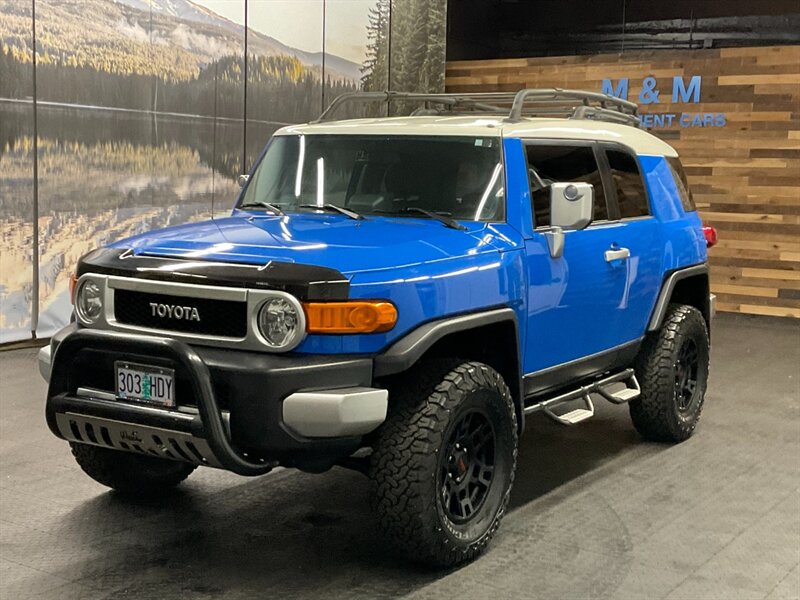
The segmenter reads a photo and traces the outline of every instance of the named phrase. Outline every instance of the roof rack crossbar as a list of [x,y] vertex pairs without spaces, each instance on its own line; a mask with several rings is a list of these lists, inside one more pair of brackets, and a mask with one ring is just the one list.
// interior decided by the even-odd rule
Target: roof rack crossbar
[[432,94],[405,92],[349,92],[336,97],[314,123],[319,123],[333,120],[335,114],[343,104],[389,103],[394,102],[422,102],[436,104],[453,108],[459,107],[470,108],[479,112],[497,112],[504,113],[508,110],[490,103],[495,100],[505,101],[510,103],[513,99],[513,94],[507,94],[490,92],[474,94]]
[[315,122],[321,122],[333,120],[333,116],[343,104],[370,103],[413,102],[420,102],[436,104],[454,108],[460,107],[472,109],[479,112],[488,112],[507,113],[508,109],[495,105],[493,101],[505,102],[511,104],[514,97],[514,93],[444,93],[440,94],[384,91],[380,92],[349,92],[336,97]]
[[[638,108],[635,103],[609,95],[595,92],[556,88],[533,88],[520,90],[516,95],[508,119],[511,122],[519,121],[523,116],[523,111],[527,108],[525,103],[556,103],[564,105],[577,100],[582,105],[573,110],[570,118],[585,118],[589,115],[593,118],[604,120],[613,112],[616,121],[634,125],[639,125]],[[595,111],[587,112],[583,108],[595,108]],[[623,119],[616,119],[617,114],[629,118]],[[599,107],[593,107],[592,103],[599,105]]]
[[336,97],[314,123],[334,120],[334,115],[344,104],[369,103],[418,102],[425,105],[411,114],[424,114],[448,112],[473,112],[481,114],[505,115],[508,122],[516,122],[525,117],[546,116],[559,116],[567,118],[606,121],[639,127],[638,107],[635,103],[602,93],[556,88],[531,88],[513,92],[446,93],[418,93],[387,91],[375,92],[349,92]]
[[593,120],[611,122],[638,127],[641,122],[639,116],[621,113],[611,109],[588,106],[580,106],[575,109],[573,113],[569,118],[572,119],[578,119]]

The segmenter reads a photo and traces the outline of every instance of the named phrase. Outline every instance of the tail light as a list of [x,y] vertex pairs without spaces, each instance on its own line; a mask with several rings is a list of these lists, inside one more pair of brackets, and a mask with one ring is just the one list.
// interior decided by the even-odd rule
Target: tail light
[[703,234],[707,244],[707,247],[710,248],[714,246],[717,242],[718,238],[716,229],[712,226],[704,225],[702,228]]

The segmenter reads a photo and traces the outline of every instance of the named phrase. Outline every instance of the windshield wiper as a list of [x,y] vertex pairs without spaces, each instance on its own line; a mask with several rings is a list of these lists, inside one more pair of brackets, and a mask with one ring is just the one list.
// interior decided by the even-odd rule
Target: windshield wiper
[[254,201],[243,204],[238,207],[240,209],[254,208],[259,207],[264,208],[278,216],[284,216],[285,214],[281,208],[274,204],[263,201]]
[[454,219],[447,215],[417,207],[406,207],[400,211],[402,212],[409,213],[417,213],[422,214],[432,219],[434,219],[442,223],[447,227],[459,230],[467,230],[467,228],[459,223]]
[[326,210],[336,212],[355,220],[364,220],[364,217],[356,212],[333,204],[325,204],[321,205],[311,204],[304,204],[299,207],[320,210]]

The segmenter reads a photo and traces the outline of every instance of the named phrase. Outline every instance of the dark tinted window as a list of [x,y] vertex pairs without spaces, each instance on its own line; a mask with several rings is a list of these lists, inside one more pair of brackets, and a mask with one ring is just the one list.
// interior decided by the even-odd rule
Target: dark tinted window
[[616,150],[607,150],[607,154],[612,181],[615,188],[621,218],[628,218],[649,215],[648,203],[643,180],[635,158],[627,152]]
[[305,211],[304,205],[328,203],[348,208],[365,215],[425,218],[407,209],[415,207],[446,214],[460,220],[495,221],[504,219],[504,184],[502,168],[501,140],[497,137],[485,138],[446,136],[433,137],[368,135],[287,135],[274,138],[248,184],[240,205],[249,205],[248,209],[260,210],[258,202],[273,203],[286,212]]
[[680,161],[677,157],[669,157],[667,161],[674,178],[676,186],[678,190],[683,208],[687,212],[695,211],[696,207],[690,190],[685,172]]
[[549,185],[558,182],[584,182],[594,185],[594,220],[608,220],[608,212],[600,173],[593,150],[588,146],[545,145],[531,144],[526,147],[526,152],[532,204],[534,215],[534,225],[538,227],[550,225],[550,198]]

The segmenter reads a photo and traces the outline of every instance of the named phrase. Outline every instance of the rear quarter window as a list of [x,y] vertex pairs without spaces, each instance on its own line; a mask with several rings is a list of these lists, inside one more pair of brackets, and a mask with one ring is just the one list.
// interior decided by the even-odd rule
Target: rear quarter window
[[684,211],[689,212],[696,211],[696,206],[690,189],[684,169],[678,157],[667,157],[667,162],[674,179]]
[[650,215],[647,195],[645,190],[644,183],[637,161],[629,152],[613,149],[607,149],[606,153],[608,160],[610,173],[613,185],[616,191],[618,206],[621,218],[634,218]]

